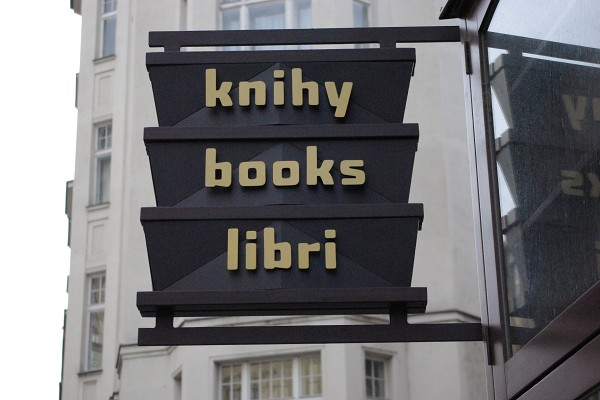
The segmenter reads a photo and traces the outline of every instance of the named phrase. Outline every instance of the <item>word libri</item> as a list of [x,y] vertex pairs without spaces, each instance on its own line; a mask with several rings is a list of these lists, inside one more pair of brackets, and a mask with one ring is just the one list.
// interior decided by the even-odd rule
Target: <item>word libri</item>
[[[292,246],[288,241],[277,242],[275,236],[275,228],[268,227],[263,230],[262,252],[264,268],[269,270],[276,269],[290,269],[292,266]],[[239,269],[239,250],[240,246],[239,235],[239,229],[231,227],[228,231],[227,258],[227,270],[234,271]],[[246,240],[245,249],[245,269],[250,270],[257,270],[259,245],[257,242],[257,231],[251,230],[246,232],[245,236]],[[321,242],[307,243],[302,242],[297,245],[296,257],[298,269],[310,269],[310,263],[311,253],[318,255],[321,251]],[[328,229],[324,231],[324,236],[327,240],[324,246],[325,269],[332,270],[337,268],[336,254],[337,250],[335,241],[336,235],[336,230],[332,229]]]

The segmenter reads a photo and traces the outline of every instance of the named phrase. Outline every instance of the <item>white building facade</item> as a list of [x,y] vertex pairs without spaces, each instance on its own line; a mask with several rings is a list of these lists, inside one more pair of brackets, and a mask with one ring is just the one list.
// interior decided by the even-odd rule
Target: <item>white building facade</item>
[[[154,195],[148,160],[142,138],[144,127],[157,126],[152,92],[145,64],[148,41],[149,31],[439,25],[438,16],[444,0],[79,0],[71,4],[82,19],[81,60],[77,94],[78,120],[76,167],[72,189],[70,237],[71,254],[61,396],[63,400],[200,399],[220,400],[281,399],[485,399],[484,352],[483,343],[424,343],[222,346],[137,347],[137,328],[153,326],[154,320],[142,318],[136,306],[136,292],[152,290],[143,232],[139,220],[141,206],[154,206]],[[417,45],[416,71],[411,84],[404,121],[420,124],[420,138],[409,201],[425,205],[425,222],[417,240],[413,286],[429,287],[427,314],[409,317],[410,322],[477,322],[480,314],[463,86],[463,50],[459,43]],[[262,324],[368,323],[380,318],[372,316],[325,317],[304,316],[283,318],[233,317],[176,320],[182,326],[226,326]]]

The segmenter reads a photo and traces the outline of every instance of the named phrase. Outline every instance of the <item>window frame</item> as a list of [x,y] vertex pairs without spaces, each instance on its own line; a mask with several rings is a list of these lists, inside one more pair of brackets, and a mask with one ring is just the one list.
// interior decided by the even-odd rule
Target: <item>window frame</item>
[[[313,8],[312,0],[237,0],[229,2],[220,2],[219,6],[220,8],[220,21],[218,25],[221,30],[224,30],[223,21],[223,16],[224,12],[232,10],[239,9],[239,30],[250,30],[250,7],[259,5],[277,4],[279,3],[284,5],[284,28],[289,29],[299,28],[298,27],[296,16],[296,3],[303,2],[308,2],[312,13]],[[311,28],[312,26],[312,16],[311,18]]]
[[[372,20],[371,3],[370,1],[362,0],[352,0],[353,14],[353,27],[370,27],[373,25]],[[356,16],[354,12],[355,10],[355,5],[360,5],[365,7],[367,14],[367,24],[364,26],[358,26],[355,24],[356,20]]]
[[[367,400],[385,400],[390,398],[390,392],[389,361],[390,357],[383,355],[371,353],[365,353],[364,358],[363,366],[364,370],[364,395]],[[383,382],[383,396],[377,397],[373,396],[369,396],[367,382],[370,378],[373,381],[378,380]],[[380,363],[383,369],[383,378],[378,378],[374,376],[370,376],[367,370],[367,362],[376,363]]]
[[[110,193],[112,154],[112,121],[105,121],[94,126],[93,145],[94,152],[92,178],[92,189],[91,204],[94,205],[110,204]],[[102,171],[101,167],[108,159],[108,182],[104,182],[102,178]],[[105,138],[104,140],[105,146],[100,149],[100,133],[102,129],[106,130]]]
[[[99,0],[99,15],[98,22],[99,26],[98,31],[98,58],[100,59],[112,57],[116,55],[116,40],[117,20],[118,0]],[[105,37],[105,22],[111,19],[114,19],[114,36],[113,51],[109,53],[105,52],[106,48]],[[105,9],[107,3],[112,5],[112,10],[106,12]]]
[[[239,366],[241,370],[240,391],[240,400],[252,400],[252,394],[251,390],[252,386],[251,367],[256,364],[263,363],[271,363],[288,361],[292,361],[292,370],[291,374],[292,380],[292,397],[285,397],[285,399],[296,400],[304,399],[317,400],[324,400],[323,393],[322,357],[320,352],[316,353],[311,352],[300,354],[283,354],[271,357],[263,358],[240,359],[218,362],[214,364],[217,370],[217,392],[216,399],[223,400],[223,367],[234,367]],[[301,367],[302,359],[318,357],[320,363],[321,395],[302,394],[302,389],[303,377]]]
[[[85,340],[84,371],[89,372],[98,371],[102,370],[102,355],[104,348],[104,330],[105,312],[106,290],[106,272],[104,271],[87,274],[86,279],[86,316],[85,320],[86,328],[84,329],[85,335]],[[92,315],[102,313],[102,331],[100,334],[100,342],[102,346],[100,350],[100,365],[98,366],[92,365],[92,344]],[[93,286],[95,279],[100,279],[99,294],[99,301],[94,303],[93,298],[94,290]]]
[[576,372],[585,365],[575,362],[591,354],[590,345],[597,343],[600,337],[598,329],[598,306],[592,306],[600,301],[600,281],[574,302],[509,360],[507,352],[507,316],[504,307],[502,259],[501,249],[502,238],[497,218],[499,214],[497,201],[498,185],[495,175],[495,164],[493,142],[490,138],[491,117],[488,113],[491,101],[485,87],[489,84],[486,67],[488,63],[485,35],[500,0],[449,0],[449,4],[459,4],[460,14],[451,18],[462,18],[458,22],[465,33],[464,42],[466,71],[465,86],[467,117],[472,186],[477,258],[481,304],[482,324],[487,329],[484,333],[487,363],[486,368],[488,400],[497,400],[541,398],[535,394],[548,389],[558,398],[565,393],[565,376],[570,378],[569,390],[580,393],[600,384],[600,368],[594,371],[595,379],[589,379],[590,371]]

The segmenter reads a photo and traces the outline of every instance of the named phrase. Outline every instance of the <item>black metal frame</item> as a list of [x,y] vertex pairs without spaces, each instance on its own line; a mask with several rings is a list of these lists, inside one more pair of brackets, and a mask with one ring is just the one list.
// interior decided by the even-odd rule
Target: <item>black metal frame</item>
[[285,29],[264,31],[258,30],[214,31],[198,31],[182,32],[178,31],[164,32],[150,32],[149,41],[150,47],[163,47],[166,52],[180,52],[182,47],[244,46],[267,45],[294,45],[317,44],[360,44],[377,43],[382,48],[395,48],[397,43],[421,43],[460,42],[460,29],[456,26],[427,26],[423,27],[348,28],[302,29]]
[[492,123],[484,108],[491,100],[484,87],[490,83],[485,67],[488,63],[486,41],[490,46],[506,49],[510,52],[539,54],[545,56],[598,62],[598,50],[576,45],[567,50],[564,44],[533,39],[525,39],[516,44],[507,40],[509,35],[485,32],[500,0],[479,0],[463,15],[466,34],[465,40],[472,56],[473,74],[466,77],[467,97],[466,102],[468,123],[472,160],[472,184],[475,206],[479,215],[475,218],[477,237],[477,249],[482,317],[487,345],[487,387],[489,400],[528,399],[557,399],[576,398],[598,384],[598,368],[592,368],[597,364],[599,343],[598,316],[599,283],[592,287],[511,358],[507,357],[505,339],[507,335],[506,315],[502,305],[503,276],[500,264],[502,242],[494,192],[497,184],[493,175],[495,163],[492,157],[494,141],[487,137],[486,128]]
[[155,328],[140,328],[138,332],[138,345],[142,346],[157,345],[226,345],[259,344],[294,344],[406,342],[482,341],[481,324],[477,323],[423,324],[412,325],[407,323],[405,314],[401,312],[397,314],[392,312],[390,316],[390,323],[386,325],[335,325],[313,326],[260,326],[173,328],[173,314],[157,314],[157,324]]

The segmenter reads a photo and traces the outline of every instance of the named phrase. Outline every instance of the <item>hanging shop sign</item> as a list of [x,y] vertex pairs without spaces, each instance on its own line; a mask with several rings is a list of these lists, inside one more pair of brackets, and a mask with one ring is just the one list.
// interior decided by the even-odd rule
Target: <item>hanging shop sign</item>
[[[423,219],[423,205],[408,203],[419,126],[402,123],[409,85],[415,64],[415,49],[395,47],[398,41],[456,41],[458,28],[336,29],[298,31],[151,33],[151,45],[164,47],[166,52],[147,53],[147,64],[156,103],[159,127],[145,129],[144,138],[151,168],[157,207],[142,209],[141,219],[146,239],[153,291],[138,293],[138,307],[143,316],[156,318],[156,328],[139,330],[139,345],[294,343],[453,340],[481,340],[480,324],[428,325],[410,326],[406,321],[408,312],[425,312],[427,289],[411,287],[416,241]],[[174,316],[350,314],[355,313],[389,314],[391,325],[275,327],[172,328]],[[219,51],[179,51],[184,46],[238,46],[359,43],[378,42],[381,48]]]

